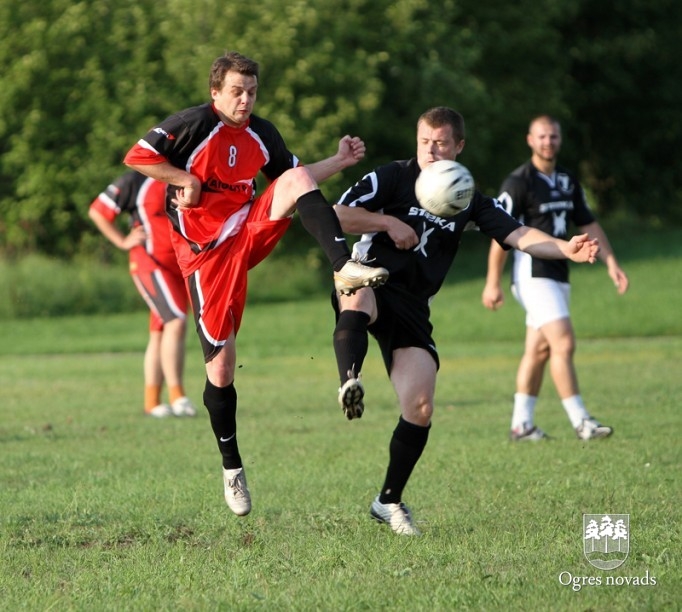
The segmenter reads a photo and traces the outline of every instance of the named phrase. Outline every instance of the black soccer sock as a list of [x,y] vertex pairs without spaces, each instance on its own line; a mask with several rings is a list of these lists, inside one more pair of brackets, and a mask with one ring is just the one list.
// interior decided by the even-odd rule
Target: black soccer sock
[[243,466],[238,448],[236,432],[237,393],[233,383],[225,387],[216,387],[207,378],[203,395],[204,403],[208,411],[212,428],[223,458],[223,467],[227,469],[235,469]]
[[297,201],[296,205],[303,227],[314,237],[325,253],[332,265],[334,271],[339,271],[347,261],[352,257],[337,216],[319,189],[302,195]]
[[389,447],[390,458],[385,480],[379,498],[380,503],[397,503],[401,501],[402,493],[414,468],[420,457],[427,443],[430,425],[424,427],[409,423],[400,417],[398,424],[394,431]]
[[348,371],[352,371],[355,378],[360,373],[368,348],[368,335],[367,328],[370,319],[369,315],[361,311],[345,310],[340,313],[333,335],[333,343],[341,385],[349,379]]

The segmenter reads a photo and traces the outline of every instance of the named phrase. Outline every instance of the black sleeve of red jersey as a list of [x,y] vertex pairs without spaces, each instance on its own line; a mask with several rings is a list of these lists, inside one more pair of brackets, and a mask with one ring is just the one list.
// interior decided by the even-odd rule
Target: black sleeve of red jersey
[[254,132],[256,132],[268,151],[269,157],[269,161],[262,169],[262,173],[267,177],[269,181],[273,181],[283,174],[287,170],[300,165],[300,161],[288,150],[284,140],[277,128],[270,122],[257,116],[252,115],[249,126]]
[[204,137],[211,132],[218,120],[209,103],[186,109],[166,118],[149,131],[142,139],[152,147],[159,155],[167,160],[175,167],[184,169],[190,156]]
[[157,125],[145,135],[144,140],[152,146],[158,153],[169,161],[173,166],[184,169],[194,147],[192,140],[194,132],[189,126],[184,116],[179,113],[170,116]]
[[106,192],[109,197],[114,200],[122,212],[131,213],[136,210],[136,200],[141,186],[147,177],[135,171],[130,171],[120,176],[108,187]]

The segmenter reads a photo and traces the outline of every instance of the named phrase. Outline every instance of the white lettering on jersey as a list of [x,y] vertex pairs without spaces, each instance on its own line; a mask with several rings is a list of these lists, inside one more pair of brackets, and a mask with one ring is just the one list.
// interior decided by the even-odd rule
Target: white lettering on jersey
[[573,210],[574,206],[572,200],[561,200],[563,201],[549,202],[540,204],[539,208],[539,212],[543,214],[548,212]]
[[434,215],[423,209],[418,207],[410,207],[408,215],[413,216],[424,217],[429,221],[438,225],[443,230],[454,232],[455,230],[455,221],[448,221],[447,219]]

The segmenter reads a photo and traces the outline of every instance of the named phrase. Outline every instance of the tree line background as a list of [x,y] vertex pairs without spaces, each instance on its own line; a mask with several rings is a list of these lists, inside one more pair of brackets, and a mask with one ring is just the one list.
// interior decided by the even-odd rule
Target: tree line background
[[[679,159],[682,90],[681,45],[682,3],[677,0],[523,0],[513,2],[466,0],[267,0],[249,3],[202,0],[8,0],[0,6],[0,254],[10,258],[31,252],[64,258],[101,253],[102,240],[87,218],[87,207],[108,182],[126,169],[120,163],[127,149],[156,122],[179,109],[208,101],[208,70],[213,59],[227,50],[237,50],[262,64],[257,113],[276,123],[292,151],[305,162],[332,155],[342,134],[360,135],[367,144],[367,159],[322,186],[330,201],[377,163],[414,156],[416,118],[429,106],[449,105],[463,113],[467,123],[467,146],[459,159],[471,169],[481,190],[493,195],[505,174],[529,157],[525,139],[529,117],[545,111],[561,119],[565,138],[561,162],[577,171],[600,217],[629,218],[641,222],[676,224],[682,222]],[[294,248],[296,231],[283,248]]]

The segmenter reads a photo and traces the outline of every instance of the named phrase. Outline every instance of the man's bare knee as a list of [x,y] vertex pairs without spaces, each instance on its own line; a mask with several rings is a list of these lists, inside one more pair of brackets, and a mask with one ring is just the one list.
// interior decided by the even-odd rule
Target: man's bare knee
[[278,179],[287,190],[291,192],[292,196],[296,199],[302,195],[318,188],[318,185],[308,170],[304,166],[300,166],[288,170]]

